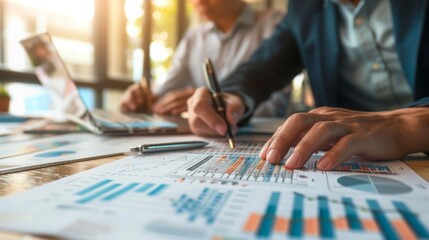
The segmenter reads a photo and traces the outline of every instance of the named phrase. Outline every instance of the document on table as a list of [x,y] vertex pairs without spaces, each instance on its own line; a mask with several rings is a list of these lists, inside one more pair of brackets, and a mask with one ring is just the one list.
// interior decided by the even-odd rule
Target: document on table
[[224,142],[212,141],[208,148],[180,153],[157,154],[132,156],[77,174],[13,196],[0,199],[0,229],[68,238],[89,239],[201,239],[231,238],[236,239],[287,238],[394,239],[429,238],[429,184],[401,162],[362,162],[355,159],[340,166],[336,171],[328,172],[316,171],[314,167],[319,156],[315,155],[305,169],[289,170],[279,165],[269,165],[256,156],[262,143],[238,141],[238,148],[230,151]]
[[103,137],[88,133],[76,133],[30,140],[23,142],[7,144],[2,144],[0,152],[0,174],[7,173],[49,166],[79,161],[90,160],[96,158],[118,155],[129,151],[130,148],[143,144],[156,143],[168,141],[183,141],[198,140],[202,139],[191,135],[182,135],[163,137],[152,136],[146,137]]

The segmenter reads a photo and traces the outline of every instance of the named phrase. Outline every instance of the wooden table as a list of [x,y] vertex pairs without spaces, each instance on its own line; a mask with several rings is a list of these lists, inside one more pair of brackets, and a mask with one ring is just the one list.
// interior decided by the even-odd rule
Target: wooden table
[[[56,166],[33,170],[15,173],[0,175],[0,196],[5,196],[33,188],[65,177],[104,164],[123,158],[124,156],[119,156],[108,158],[74,163]],[[422,154],[410,156],[403,160],[404,162],[427,181],[429,181],[429,157]],[[13,240],[18,239],[49,239],[51,238],[36,237],[22,234],[8,233],[0,233],[0,239],[9,239]]]

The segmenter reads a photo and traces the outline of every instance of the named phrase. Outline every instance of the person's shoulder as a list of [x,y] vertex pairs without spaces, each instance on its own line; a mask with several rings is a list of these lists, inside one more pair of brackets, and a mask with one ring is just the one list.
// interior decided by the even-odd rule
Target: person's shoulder
[[266,24],[270,25],[271,24],[275,24],[279,23],[281,19],[285,16],[285,13],[278,10],[269,9],[265,10],[262,10],[254,11],[255,19],[257,22]]
[[273,9],[265,9],[267,10],[254,11],[258,14],[263,18],[276,18],[284,16],[285,14],[284,12],[279,10]]

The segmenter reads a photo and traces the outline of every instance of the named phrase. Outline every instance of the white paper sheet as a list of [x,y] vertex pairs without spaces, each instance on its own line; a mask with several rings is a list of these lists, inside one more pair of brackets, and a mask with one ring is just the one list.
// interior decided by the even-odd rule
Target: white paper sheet
[[190,135],[164,136],[147,136],[113,137],[103,137],[88,133],[81,133],[77,134],[69,134],[32,140],[24,142],[9,144],[5,144],[1,145],[0,156],[0,174],[13,172],[76,161],[81,161],[108,156],[117,155],[128,152],[130,148],[143,144],[156,143],[170,141],[182,141],[201,140],[201,138]]
[[[342,165],[343,172],[327,172],[313,171],[311,164],[305,169],[293,171],[298,180],[289,183],[271,181],[275,172],[266,171],[262,181],[246,180],[236,179],[236,173],[241,165],[236,161],[223,168],[233,172],[225,179],[206,176],[189,176],[179,172],[189,169],[213,169],[216,162],[203,161],[202,157],[211,155],[242,156],[249,157],[255,154],[257,144],[247,152],[239,148],[236,153],[226,151],[223,144],[213,141],[209,148],[182,153],[157,154],[128,157],[7,198],[0,199],[0,229],[11,230],[80,239],[211,239],[215,238],[262,239],[281,239],[293,237],[313,238],[364,239],[402,238],[408,240],[412,237],[429,238],[429,204],[428,183],[400,162],[366,162],[360,165],[353,162]],[[238,146],[250,146],[242,142]]]

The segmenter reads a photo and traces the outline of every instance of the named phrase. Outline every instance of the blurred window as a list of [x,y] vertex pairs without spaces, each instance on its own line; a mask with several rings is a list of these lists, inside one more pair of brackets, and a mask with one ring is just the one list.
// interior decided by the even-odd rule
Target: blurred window
[[[52,104],[51,99],[40,85],[33,73],[33,68],[19,41],[32,35],[48,31],[51,35],[60,55],[64,61],[72,77],[76,82],[87,106],[91,108],[98,107],[113,110],[117,109],[120,97],[125,88],[134,81],[139,81],[143,75],[149,76],[153,82],[166,77],[166,73],[171,66],[172,58],[177,44],[189,25],[198,24],[199,20],[187,0],[44,0],[0,0],[0,77],[0,85],[7,83],[7,87],[12,97],[12,105],[10,109],[19,113],[40,112],[49,110]],[[285,8],[287,0],[247,0],[254,8],[263,9],[268,7],[280,9]],[[150,21],[145,21],[146,14],[150,14]],[[145,63],[144,56],[149,56],[149,61]],[[150,42],[142,41],[148,35]]]

